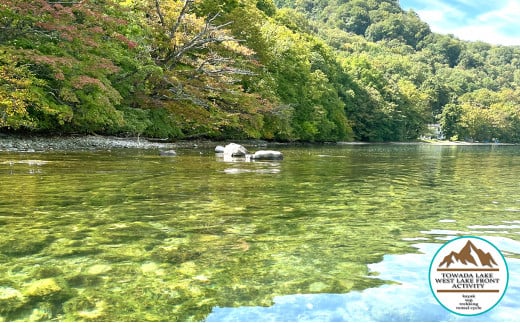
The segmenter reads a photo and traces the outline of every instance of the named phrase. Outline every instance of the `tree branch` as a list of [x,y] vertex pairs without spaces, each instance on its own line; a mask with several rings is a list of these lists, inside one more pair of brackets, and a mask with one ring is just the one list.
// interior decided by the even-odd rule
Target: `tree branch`
[[[184,18],[184,17],[191,6],[192,3],[193,5],[194,0],[185,0],[184,3],[183,7],[180,12],[175,24],[172,27],[170,31],[170,39],[174,38],[177,31]],[[156,0],[156,3],[158,3],[158,0]]]
[[167,60],[173,60],[173,62],[177,62],[185,53],[193,49],[197,48],[201,48],[205,45],[209,43],[221,43],[227,41],[239,41],[234,38],[227,36],[220,36],[216,35],[216,32],[225,27],[233,23],[232,21],[227,22],[223,24],[214,27],[211,23],[219,16],[216,14],[207,20],[203,30],[196,35],[189,41],[180,47],[179,49],[175,48],[169,56],[168,54]]
[[164,28],[165,24],[164,17],[162,13],[159,0],[155,0],[155,2],[156,12],[159,17],[160,22],[161,26],[163,26]]
[[[210,53],[208,57],[201,62],[197,68],[196,72],[207,75],[215,77],[223,77],[229,75],[246,75],[251,76],[256,74],[248,70],[229,66],[234,63],[234,60],[230,58],[224,57],[214,53]],[[211,68],[204,68],[209,65]]]

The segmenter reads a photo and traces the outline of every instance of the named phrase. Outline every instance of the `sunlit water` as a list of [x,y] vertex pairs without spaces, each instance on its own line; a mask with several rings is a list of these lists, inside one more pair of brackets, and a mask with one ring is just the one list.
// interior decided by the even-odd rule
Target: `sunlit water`
[[[177,157],[160,157],[157,151],[133,150],[114,150],[110,152],[24,153],[0,152],[0,320],[125,321],[516,321],[520,315],[520,279],[520,209],[520,146],[355,145],[340,146],[276,147],[286,158],[279,162],[225,162],[209,149],[179,149]],[[490,240],[504,252],[511,274],[507,293],[499,305],[482,316],[468,317],[452,314],[439,305],[431,294],[428,283],[428,271],[431,259],[443,242],[460,235],[476,235]]]

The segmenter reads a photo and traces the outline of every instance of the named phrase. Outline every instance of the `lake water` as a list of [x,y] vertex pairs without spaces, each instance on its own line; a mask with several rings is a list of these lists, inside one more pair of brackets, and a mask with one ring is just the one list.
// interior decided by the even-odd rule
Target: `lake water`
[[[214,154],[212,148],[177,149],[177,157],[162,157],[154,150],[119,150],[92,152],[0,153],[0,320],[125,321],[517,321],[520,316],[520,190],[520,146],[442,146],[422,144],[383,145],[278,146],[286,159],[278,162],[225,161]],[[437,249],[448,240],[461,235],[480,236],[494,243],[505,255],[511,274],[507,293],[498,306],[481,316],[456,316],[438,304],[428,288],[428,271],[430,262]]]

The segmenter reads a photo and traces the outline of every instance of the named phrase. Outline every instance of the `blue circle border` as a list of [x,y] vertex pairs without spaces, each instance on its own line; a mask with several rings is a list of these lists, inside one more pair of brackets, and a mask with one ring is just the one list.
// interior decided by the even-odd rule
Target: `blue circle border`
[[[428,275],[428,281],[430,289],[437,302],[443,307],[450,312],[457,315],[462,316],[476,316],[484,314],[490,311],[498,305],[502,300],[506,293],[509,283],[509,270],[507,262],[504,256],[500,250],[494,244],[487,240],[483,238],[476,236],[461,236],[450,240],[444,243],[437,251],[433,257],[430,263]],[[495,248],[495,250],[499,253],[503,260],[505,265],[506,269],[507,278],[505,287],[501,297],[493,306],[486,310],[482,312],[473,314],[464,314],[456,312],[452,310],[447,307],[438,299],[436,294],[434,293],[431,281],[431,273],[433,262],[436,258],[439,253],[444,247],[450,243],[460,239],[476,239],[484,241]]]

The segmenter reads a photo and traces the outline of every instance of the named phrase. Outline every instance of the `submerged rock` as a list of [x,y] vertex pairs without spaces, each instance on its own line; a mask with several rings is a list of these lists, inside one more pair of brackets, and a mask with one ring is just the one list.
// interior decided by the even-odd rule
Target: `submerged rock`
[[39,300],[63,300],[71,296],[70,290],[63,281],[58,282],[55,278],[47,278],[34,281],[26,288],[23,294],[27,297],[32,299]]
[[0,253],[10,256],[16,256],[27,255],[37,253],[43,249],[53,238],[43,232],[30,230],[23,234],[4,240],[0,241]]
[[38,307],[33,309],[28,319],[28,321],[34,322],[41,321],[50,321],[53,317],[54,307],[51,303],[43,302],[38,304]]
[[105,300],[101,300],[94,297],[90,297],[85,295],[81,295],[66,302],[63,307],[66,314],[66,321],[108,321],[110,320],[106,317],[107,302]]
[[26,299],[21,292],[13,288],[7,287],[0,287],[0,314],[6,314],[14,311],[25,305]]
[[94,308],[86,310],[80,311],[76,314],[83,319],[91,321],[96,320],[98,320],[105,315],[105,310],[107,307],[107,305],[105,301],[99,301],[95,303]]
[[[42,252],[46,254],[55,257],[60,257],[75,256],[96,254],[101,252],[99,245],[95,244],[91,239],[85,240],[76,240],[64,238],[60,238],[51,243],[48,247],[45,248]],[[40,278],[44,278],[58,276],[60,275],[56,274]]]
[[151,258],[160,262],[166,262],[175,264],[179,264],[184,262],[193,261],[201,257],[202,252],[196,249],[191,248],[187,245],[182,245],[176,246],[161,246],[154,248],[151,252]]
[[28,287],[25,291],[25,295],[31,297],[41,297],[48,296],[62,292],[62,287],[58,284],[54,278],[47,278],[35,281],[30,285]]
[[97,264],[92,266],[91,266],[86,270],[86,274],[89,275],[99,275],[104,274],[112,270],[112,267],[110,265],[104,264]]

